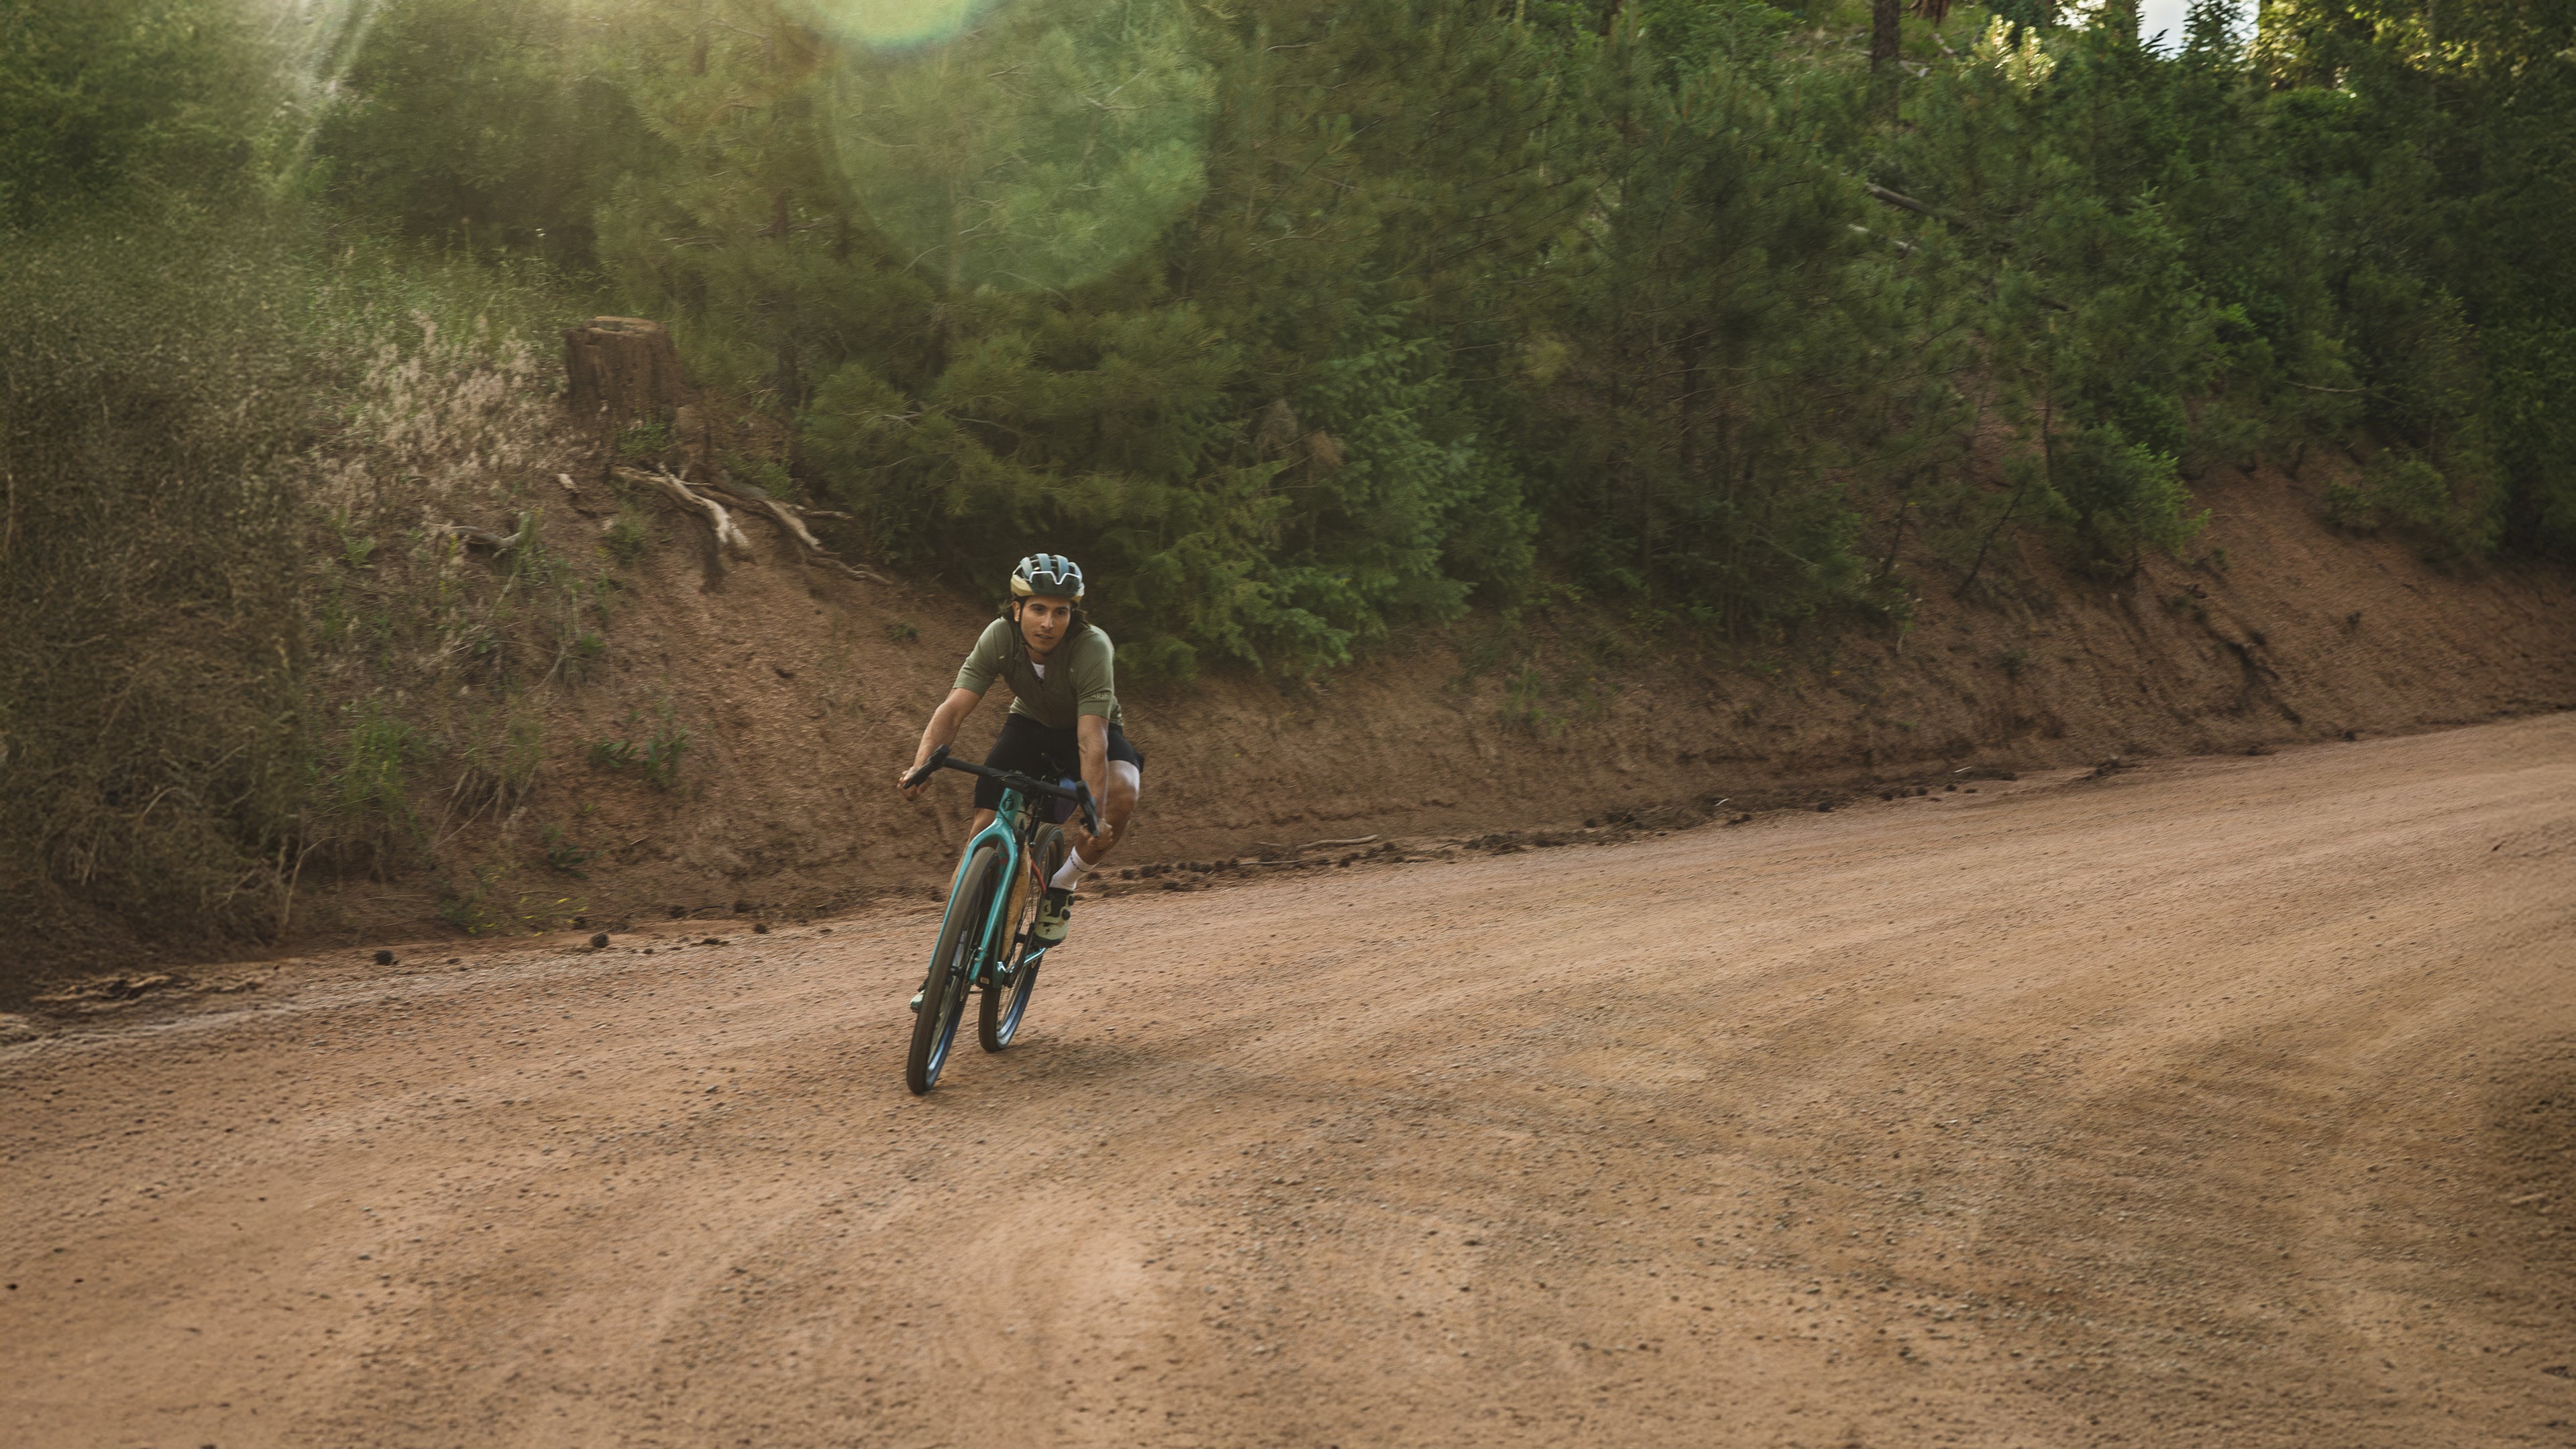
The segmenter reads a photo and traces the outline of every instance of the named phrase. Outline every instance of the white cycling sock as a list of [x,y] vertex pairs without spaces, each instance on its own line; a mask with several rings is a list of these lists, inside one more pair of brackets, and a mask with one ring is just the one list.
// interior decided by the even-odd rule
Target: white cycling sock
[[1077,850],[1069,850],[1065,861],[1049,882],[1049,888],[1071,890],[1078,889],[1080,877],[1096,868],[1084,861]]

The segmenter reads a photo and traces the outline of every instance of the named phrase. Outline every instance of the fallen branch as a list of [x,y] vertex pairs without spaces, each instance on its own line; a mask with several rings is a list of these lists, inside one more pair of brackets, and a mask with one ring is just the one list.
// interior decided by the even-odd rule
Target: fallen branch
[[881,584],[893,582],[875,571],[844,561],[820,543],[797,516],[799,511],[754,486],[701,484],[694,490],[686,483],[659,466],[651,473],[625,468],[614,470],[623,478],[657,487],[678,501],[708,511],[721,541],[747,557],[751,551],[747,540],[724,510],[726,502],[741,510],[764,512],[807,549],[813,557],[857,579]]
[[729,547],[746,558],[750,553],[749,543],[719,502],[692,491],[686,484],[658,465],[652,472],[623,468],[615,470],[620,476],[658,488],[684,506],[707,513],[719,547],[718,559],[720,568],[722,552]]
[[712,485],[701,485],[701,490],[709,495],[731,502],[737,507],[765,512],[809,549],[818,552],[826,551],[789,508],[757,487],[723,488]]
[[[798,515],[809,512],[782,502],[756,486],[729,484],[722,488],[703,484],[704,491],[735,501],[738,507],[763,511],[804,545],[818,559],[856,578],[877,583],[891,582],[884,576],[841,559],[812,535]],[[826,513],[812,516],[845,518],[849,515]]]
[[1961,226],[1966,229],[1974,229],[1971,224],[1953,221],[1938,210],[1918,200],[1873,183],[1865,183],[1863,189],[1872,198],[1886,204]]
[[[1890,242],[1900,256],[1910,256],[1915,249],[1913,244],[1902,239],[1890,238]],[[1865,237],[1876,237],[1877,233],[1866,227],[1855,224],[1848,224],[1848,230]]]
[[496,530],[461,524],[447,524],[436,531],[458,541],[469,548],[486,548],[498,553],[506,552],[526,541],[532,526],[533,515],[522,514],[516,532],[505,535]]

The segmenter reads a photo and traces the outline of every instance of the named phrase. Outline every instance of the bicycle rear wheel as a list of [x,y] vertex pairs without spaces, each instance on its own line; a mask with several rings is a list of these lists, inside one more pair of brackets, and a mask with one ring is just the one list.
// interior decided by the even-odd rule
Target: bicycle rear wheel
[[998,846],[989,844],[975,851],[958,877],[924,983],[906,1066],[907,1087],[916,1095],[927,1093],[935,1084],[946,1061],[975,978],[990,914],[1004,877],[1004,854]]
[[979,1043],[986,1052],[997,1052],[1007,1047],[1015,1037],[1030,998],[1040,963],[1029,958],[1029,937],[1046,883],[1061,865],[1066,849],[1061,828],[1051,824],[1040,827],[1030,838],[1027,859],[1034,863],[1038,872],[1017,919],[1010,924],[1014,933],[1004,950],[1019,952],[1007,984],[988,979],[983,989],[979,1017]]

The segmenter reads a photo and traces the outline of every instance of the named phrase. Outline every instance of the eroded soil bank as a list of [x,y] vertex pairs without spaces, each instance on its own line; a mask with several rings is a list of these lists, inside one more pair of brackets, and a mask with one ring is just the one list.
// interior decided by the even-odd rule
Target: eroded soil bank
[[[1638,811],[1664,825],[1726,809],[1855,798],[1973,766],[2014,771],[2398,733],[2576,706],[2576,580],[2512,568],[2450,574],[2424,565],[2400,539],[2336,534],[2316,517],[2326,464],[2300,478],[2220,471],[2198,485],[2213,520],[2187,560],[2150,559],[2139,577],[2110,584],[2065,575],[2037,547],[2009,565],[2007,594],[1962,602],[1927,583],[1909,628],[1850,626],[1791,652],[1692,651],[1686,632],[1644,637],[1589,610],[1534,610],[1520,630],[1474,619],[1312,686],[1218,675],[1183,688],[1127,690],[1131,733],[1149,753],[1147,809],[1123,867],[1233,857],[1321,839],[1563,828]],[[305,889],[295,908],[302,941],[375,945],[481,929],[622,928],[655,919],[805,918],[879,899],[921,899],[943,881],[964,833],[968,791],[953,779],[926,806],[903,803],[886,789],[991,606],[942,587],[868,583],[807,563],[775,531],[748,524],[758,555],[714,572],[699,555],[704,525],[672,514],[620,606],[598,676],[551,705],[535,788],[503,813],[420,808],[439,851],[434,865]],[[668,791],[589,763],[597,744],[685,730],[689,745]],[[564,532],[601,526],[572,511],[605,484],[547,502]],[[998,691],[962,737],[980,753],[1003,712]]]
[[2576,1165],[2576,715],[2431,734],[2048,775],[1573,848],[1295,873],[1228,890],[1136,892],[1089,902],[1011,1052],[967,1055],[928,1099],[902,1088],[904,1009],[933,925],[919,906],[754,932],[673,922],[593,951],[413,952],[388,971],[349,951],[245,970],[233,994],[168,995],[53,1019],[39,1040],[0,1049],[0,1150],[12,1189],[0,1230],[0,1348],[14,1368],[0,1438],[49,1445],[1304,1445],[1545,1444],[2414,1446],[2565,1442],[2576,1419],[2576,1262],[2567,1211]]

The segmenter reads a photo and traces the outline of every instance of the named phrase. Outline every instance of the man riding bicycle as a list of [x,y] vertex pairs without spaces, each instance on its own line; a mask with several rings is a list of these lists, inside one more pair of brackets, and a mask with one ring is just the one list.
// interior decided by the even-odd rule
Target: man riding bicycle
[[[1048,947],[1064,940],[1077,885],[1122,841],[1139,793],[1143,756],[1124,736],[1114,677],[1114,646],[1081,609],[1085,581],[1078,566],[1061,555],[1039,553],[1020,560],[1010,579],[1011,597],[968,654],[946,699],[933,711],[911,765],[897,775],[898,788],[907,799],[918,799],[930,782],[906,783],[944,747],[996,680],[1008,683],[1015,698],[985,765],[1046,780],[1077,776],[1099,804],[1102,829],[1094,836],[1076,818],[1063,825],[1072,848],[1041,898],[1032,935]],[[1004,788],[998,780],[980,779],[975,790],[976,813],[970,837],[993,821]]]

